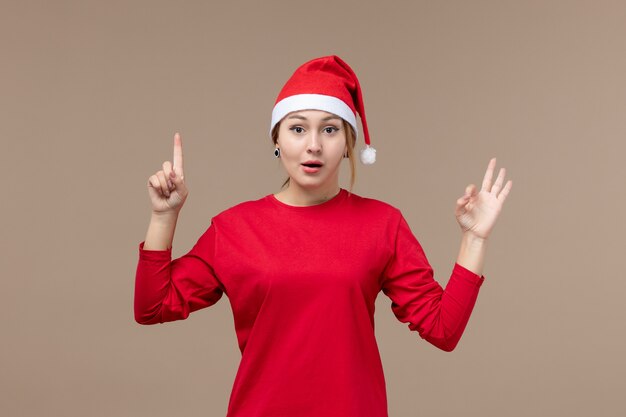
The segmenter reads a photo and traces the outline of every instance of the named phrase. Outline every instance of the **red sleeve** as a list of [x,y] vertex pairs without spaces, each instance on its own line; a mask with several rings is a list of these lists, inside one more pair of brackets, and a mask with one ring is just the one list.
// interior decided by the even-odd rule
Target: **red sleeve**
[[212,266],[215,254],[215,229],[212,223],[188,253],[177,259],[171,261],[171,248],[166,250],[143,250],[144,240],[139,245],[139,258],[136,273],[135,285],[134,308],[135,320],[141,324],[153,324],[186,319],[191,312],[213,305],[221,298],[225,289],[217,277]]
[[419,333],[421,337],[440,349],[449,352],[455,348],[463,333],[475,304],[480,287],[485,279],[456,263],[445,289],[434,279],[432,269],[420,244],[411,231],[405,219],[401,216],[395,238],[395,251],[384,271],[382,291],[392,300],[391,309],[400,322],[409,323],[408,328]]

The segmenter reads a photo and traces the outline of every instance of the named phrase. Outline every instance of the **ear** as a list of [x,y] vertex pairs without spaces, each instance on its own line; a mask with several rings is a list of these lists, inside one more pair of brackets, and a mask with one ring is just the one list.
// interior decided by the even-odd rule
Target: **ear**
[[273,140],[274,136],[276,137],[276,145],[278,144],[279,136],[280,136],[278,133],[281,124],[280,122],[276,124],[273,129],[270,136]]

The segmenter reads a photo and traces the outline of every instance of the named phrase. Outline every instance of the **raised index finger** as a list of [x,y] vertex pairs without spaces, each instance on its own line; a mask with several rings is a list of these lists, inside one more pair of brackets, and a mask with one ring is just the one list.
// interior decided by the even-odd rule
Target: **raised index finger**
[[183,175],[184,171],[183,170],[183,159],[182,144],[182,140],[179,133],[177,132],[174,137],[173,165],[173,168],[177,175]]

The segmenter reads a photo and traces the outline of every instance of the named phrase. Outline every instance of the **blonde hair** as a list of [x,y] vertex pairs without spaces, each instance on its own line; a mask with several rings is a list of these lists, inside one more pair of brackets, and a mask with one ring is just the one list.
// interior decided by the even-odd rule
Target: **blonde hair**
[[[352,192],[356,177],[355,151],[356,137],[353,127],[346,121],[342,118],[343,127],[346,133],[347,156],[349,160],[351,176],[350,174],[350,186],[349,191]],[[275,146],[277,143],[279,130],[282,120],[276,124],[272,130],[271,137]],[[281,188],[283,188],[288,185],[290,181],[290,177],[288,177],[282,185]]]

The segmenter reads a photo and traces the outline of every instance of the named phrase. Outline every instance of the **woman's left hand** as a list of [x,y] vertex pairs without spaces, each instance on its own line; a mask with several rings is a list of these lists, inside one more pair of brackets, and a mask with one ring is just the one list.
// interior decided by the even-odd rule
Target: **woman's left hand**
[[496,162],[495,157],[490,160],[485,174],[480,192],[476,192],[476,186],[473,184],[466,186],[465,195],[457,200],[455,214],[463,233],[470,233],[480,238],[486,239],[489,235],[502,208],[504,202],[512,187],[512,182],[510,179],[502,189],[505,173],[505,168],[501,168],[495,182],[492,186],[493,174]]

